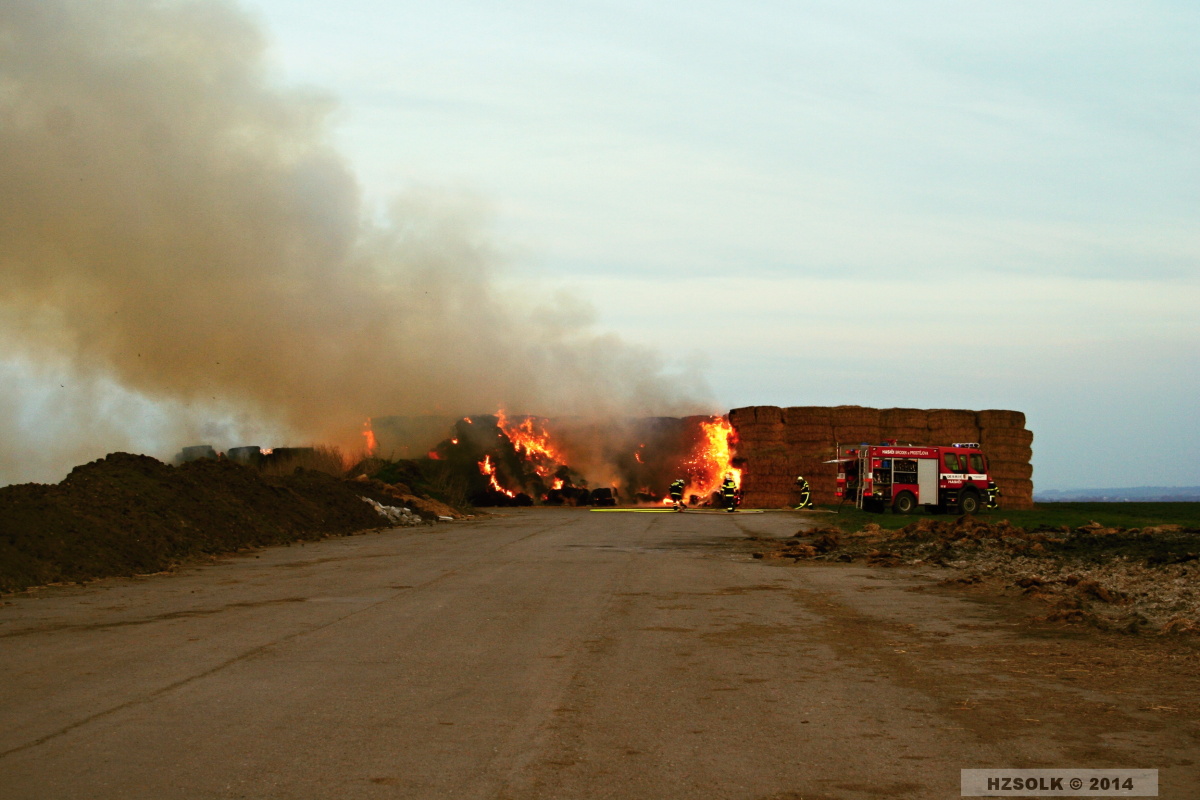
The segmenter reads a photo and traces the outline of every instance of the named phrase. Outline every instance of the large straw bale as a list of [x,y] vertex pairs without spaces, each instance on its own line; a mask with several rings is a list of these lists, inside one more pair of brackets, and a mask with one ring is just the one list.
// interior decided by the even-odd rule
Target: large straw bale
[[1030,479],[1033,474],[1033,466],[1027,463],[1011,462],[999,462],[991,461],[989,464],[989,472],[995,480],[1006,479]]
[[784,427],[783,439],[789,442],[810,442],[831,440],[833,436],[833,429],[830,425],[810,424],[789,424]]
[[749,422],[760,423],[779,424],[783,423],[782,409],[774,406],[752,406],[735,409],[729,412],[729,419],[732,425],[736,426]]
[[787,425],[821,425],[827,427],[831,425],[831,407],[820,407],[806,406],[804,407],[788,407],[783,410],[783,419]]
[[834,427],[834,440],[844,448],[848,446],[854,447],[864,443],[871,444],[879,444],[882,440],[880,430],[876,427],[870,428],[861,426],[842,428]]
[[834,448],[834,437],[831,435],[823,437],[810,439],[786,440],[782,445],[787,449],[793,452],[832,452]]
[[734,427],[739,449],[746,447],[775,445],[776,446],[782,445],[784,441],[785,429],[781,426],[766,424],[752,423]]
[[992,446],[984,447],[983,451],[991,461],[998,463],[1008,462],[1027,463],[1032,460],[1032,449],[1028,447],[1014,446],[1011,445],[1007,446]]
[[835,427],[840,426],[870,426],[877,427],[880,422],[880,409],[857,406],[839,406],[830,409],[831,420]]
[[1030,510],[1034,508],[1034,504],[1031,496],[1027,497],[1005,496],[1002,495],[999,503],[1000,510]]
[[953,409],[934,409],[928,411],[927,424],[931,429],[940,428],[955,428],[959,427],[978,428],[978,421],[975,412],[967,410]]
[[928,429],[923,427],[918,428],[912,427],[900,427],[890,428],[885,426],[881,428],[881,436],[883,440],[894,439],[900,444],[906,444],[921,445],[928,444],[930,433]]
[[1034,439],[1033,432],[1023,428],[985,428],[981,433],[981,440],[984,446],[989,447],[996,445],[1007,446],[1030,446]]
[[1023,428],[1025,424],[1025,416],[1022,412],[1006,410],[993,410],[976,411],[978,423],[981,428]]
[[799,474],[826,472],[831,472],[834,465],[826,464],[824,460],[816,458],[798,458],[789,462],[790,471]]
[[928,414],[925,410],[908,408],[891,408],[880,411],[880,426],[887,428],[919,428],[923,429],[928,427]]
[[1021,479],[996,480],[997,485],[1001,491],[1000,501],[1002,508],[1018,509],[1032,507],[1032,481]]
[[822,443],[791,447],[791,459],[788,463],[795,463],[802,460],[814,463],[820,463],[827,460],[831,460],[835,457],[836,452],[832,444],[826,444]]

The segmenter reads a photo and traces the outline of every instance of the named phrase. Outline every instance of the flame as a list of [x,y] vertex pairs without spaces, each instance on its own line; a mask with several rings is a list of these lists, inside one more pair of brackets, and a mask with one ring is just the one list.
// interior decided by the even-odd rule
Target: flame
[[555,479],[552,484],[552,489],[558,490],[563,488],[564,483],[563,479]]
[[442,460],[441,455],[435,450],[431,450],[427,453],[427,457],[433,460]]
[[692,453],[683,464],[689,480],[684,496],[697,495],[704,498],[719,490],[726,476],[731,476],[740,490],[743,470],[732,467],[733,454],[736,436],[731,424],[724,416],[715,416],[701,423],[701,436]]
[[634,456],[636,461],[640,464],[644,464],[644,462],[641,456],[640,452],[635,451]]
[[500,408],[497,412],[497,425],[519,455],[523,455],[540,477],[546,478],[553,474],[565,461],[564,457],[551,442],[549,433],[531,417],[526,417],[518,424],[511,424],[508,419],[504,410]]
[[452,438],[454,439],[451,439],[451,443],[454,445],[458,445],[460,441],[456,438]]
[[500,486],[495,475],[495,467],[491,462],[490,455],[487,455],[482,462],[479,462],[479,467],[482,474],[489,477],[489,481],[492,488],[496,491],[505,494],[510,497],[515,497],[516,493],[505,489]]
[[674,505],[674,500],[670,497],[666,497],[661,501],[662,505]]
[[373,431],[371,418],[368,418],[364,423],[364,428],[362,434],[365,441],[366,452],[368,456],[374,455],[378,448],[377,440]]

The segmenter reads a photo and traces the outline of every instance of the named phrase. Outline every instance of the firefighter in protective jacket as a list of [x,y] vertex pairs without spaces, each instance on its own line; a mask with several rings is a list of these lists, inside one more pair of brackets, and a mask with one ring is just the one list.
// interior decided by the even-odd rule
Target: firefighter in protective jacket
[[732,475],[727,475],[722,485],[721,489],[723,502],[727,511],[732,513],[736,510],[739,500],[737,493],[737,486],[733,479]]
[[985,507],[990,510],[994,510],[999,508],[999,499],[1001,492],[1000,488],[994,485],[993,481],[989,486],[986,493]]
[[674,505],[675,510],[679,511],[683,511],[685,507],[683,500],[683,496],[685,488],[685,483],[684,479],[678,479],[670,484],[669,493]]
[[796,480],[796,485],[799,492],[799,502],[795,509],[800,510],[813,506],[811,495],[811,489],[807,480],[802,476],[798,476]]

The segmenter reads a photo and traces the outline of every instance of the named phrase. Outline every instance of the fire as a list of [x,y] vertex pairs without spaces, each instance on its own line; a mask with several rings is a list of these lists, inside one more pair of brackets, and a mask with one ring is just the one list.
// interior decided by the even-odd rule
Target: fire
[[733,453],[736,436],[731,424],[725,417],[715,416],[701,424],[701,437],[691,455],[683,464],[689,482],[684,494],[706,497],[719,490],[726,476],[731,475],[737,488],[741,488],[742,470],[732,467]]
[[564,483],[563,479],[555,479],[552,484],[551,489],[558,490],[563,488]]
[[503,409],[497,411],[497,425],[518,453],[524,456],[531,464],[538,475],[543,478],[549,477],[566,460],[551,442],[549,434],[544,427],[538,425],[533,417],[527,417],[519,424],[515,425],[510,423]]
[[489,478],[489,482],[492,488],[496,491],[505,494],[510,497],[516,497],[516,493],[505,489],[500,486],[495,475],[495,467],[491,462],[490,455],[484,457],[484,459],[479,465],[481,473]]
[[368,456],[375,454],[378,448],[377,440],[373,431],[371,419],[369,417],[364,423],[363,435],[365,442],[366,452]]

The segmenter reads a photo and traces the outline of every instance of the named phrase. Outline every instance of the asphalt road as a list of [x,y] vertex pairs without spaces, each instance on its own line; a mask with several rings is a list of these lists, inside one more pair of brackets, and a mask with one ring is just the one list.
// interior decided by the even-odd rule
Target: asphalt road
[[1194,685],[1130,686],[1132,671],[1155,668],[1103,643],[1029,632],[1004,605],[931,590],[928,574],[845,565],[772,565],[752,558],[750,536],[784,537],[798,528],[789,514],[647,514],[529,509],[500,518],[384,532],[263,551],[175,574],[56,588],[10,597],[0,609],[0,798],[23,798],[715,798],[798,800],[959,797],[959,769],[991,767],[1158,768],[1162,797],[1193,797],[1200,780],[1200,725],[1184,710]]

